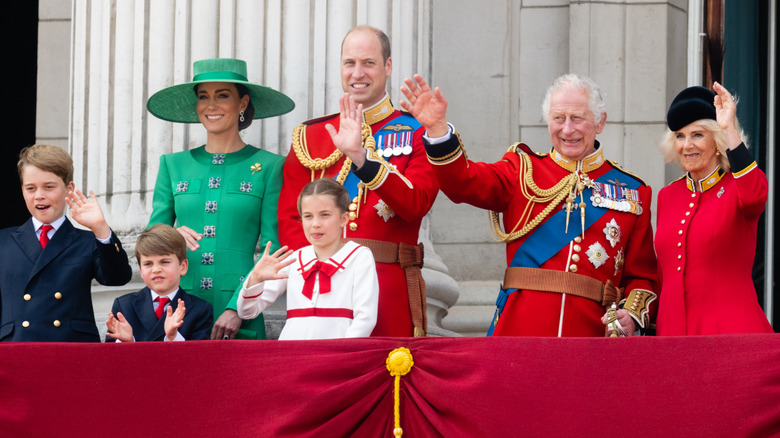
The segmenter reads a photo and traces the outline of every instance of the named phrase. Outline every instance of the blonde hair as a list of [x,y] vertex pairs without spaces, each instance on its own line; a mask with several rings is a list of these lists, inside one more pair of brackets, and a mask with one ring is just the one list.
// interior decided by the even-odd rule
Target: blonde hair
[[[716,121],[712,119],[701,119],[690,123],[705,129],[711,133],[716,147],[719,152],[718,160],[721,167],[725,172],[730,172],[730,164],[726,152],[728,148],[728,142],[725,134]],[[659,145],[664,157],[665,162],[670,163],[675,163],[682,168],[679,154],[676,149],[675,144],[675,138],[676,132],[667,129]],[[740,134],[740,137],[745,145],[748,146],[746,137],[737,120],[735,127]]]
[[73,181],[74,168],[72,159],[68,152],[59,146],[44,144],[36,144],[21,150],[17,167],[20,180],[22,180],[24,170],[26,166],[32,166],[47,172],[51,172],[61,178],[66,186]]

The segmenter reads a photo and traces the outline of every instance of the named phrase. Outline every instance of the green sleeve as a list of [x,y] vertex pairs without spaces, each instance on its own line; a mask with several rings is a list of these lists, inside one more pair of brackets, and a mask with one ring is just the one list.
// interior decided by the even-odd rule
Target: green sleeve
[[[270,252],[272,253],[280,248],[278,240],[278,202],[283,179],[283,173],[284,157],[273,154],[274,161],[269,160],[268,165],[263,170],[267,170],[266,180],[264,185],[265,189],[262,200],[260,215],[260,248],[264,251],[265,246],[269,240],[272,242]],[[237,310],[237,300],[242,287],[242,281],[237,287],[226,309]],[[243,276],[244,279],[249,275],[252,269]]]
[[260,215],[260,248],[264,249],[269,239],[272,243],[270,252],[272,253],[280,248],[278,233],[278,204],[283,178],[283,170],[284,158],[279,157],[273,164],[267,177]]
[[167,163],[167,155],[161,155],[160,162],[153,197],[153,210],[148,225],[149,226],[159,223],[162,223],[174,226],[175,222],[175,215],[174,204],[171,181]]

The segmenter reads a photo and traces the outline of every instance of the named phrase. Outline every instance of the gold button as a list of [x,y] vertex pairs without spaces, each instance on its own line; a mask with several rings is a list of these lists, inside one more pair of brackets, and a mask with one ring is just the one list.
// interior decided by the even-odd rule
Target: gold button
[[686,220],[684,218],[682,221],[681,219],[681,224],[685,224]]
[[574,241],[577,243],[579,243],[583,240],[582,239],[580,236],[576,236],[578,237],[575,237]]
[[56,327],[60,327],[61,324],[59,320],[55,320],[53,323],[54,326]]
[[680,255],[678,255],[677,259],[680,260],[681,260],[682,256]]
[[690,212],[689,211],[685,213],[686,216],[690,216]]
[[574,254],[572,257],[572,260],[575,262],[579,262],[580,260],[580,256],[578,254]]
[[574,245],[573,248],[575,252],[580,252],[581,250],[581,249],[580,245]]
[[682,246],[682,243],[680,242],[678,242],[677,246],[678,248]]
[[23,297],[25,301],[27,301],[31,300],[31,295],[29,294],[25,294]]
[[62,294],[60,292],[56,292],[54,295],[55,299],[59,299],[58,300],[62,298]]
[[358,225],[355,223],[353,222],[349,224],[349,227],[351,231],[356,231],[358,229]]
[[354,212],[350,212],[349,215],[349,219],[351,220],[355,220],[357,218],[357,214]]
[[678,233],[680,235],[684,234],[683,233],[683,230],[679,230]]
[[570,266],[569,271],[573,273],[576,273],[578,268],[577,265],[573,264],[571,265]]
[[689,207],[692,208],[694,207],[694,203],[689,203]]
[[678,272],[681,271],[681,267],[678,267],[677,270]]
[[352,202],[349,206],[349,210],[352,211],[356,211],[357,209],[357,204],[353,203]]
[[29,321],[23,321],[22,326],[26,328],[29,327],[30,324]]

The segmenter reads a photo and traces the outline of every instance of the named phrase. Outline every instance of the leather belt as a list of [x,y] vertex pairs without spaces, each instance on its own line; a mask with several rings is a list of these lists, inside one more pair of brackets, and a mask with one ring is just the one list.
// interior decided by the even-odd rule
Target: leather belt
[[534,268],[516,267],[508,267],[505,272],[503,288],[508,289],[521,289],[568,294],[590,299],[599,303],[604,307],[609,307],[612,303],[619,302],[623,297],[623,292],[620,287],[616,287],[608,280],[604,283],[590,277],[575,273]]
[[370,249],[376,262],[381,263],[393,264],[398,263],[405,273],[407,285],[407,292],[414,330],[414,337],[427,336],[427,323],[425,285],[421,271],[423,266],[424,248],[422,243],[415,245],[410,245],[402,242],[398,244],[391,242],[370,239],[352,238],[351,240]]

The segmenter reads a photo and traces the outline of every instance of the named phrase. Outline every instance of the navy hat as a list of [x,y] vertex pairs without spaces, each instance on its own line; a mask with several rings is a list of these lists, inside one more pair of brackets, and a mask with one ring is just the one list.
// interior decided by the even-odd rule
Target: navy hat
[[716,114],[714,104],[715,93],[707,88],[699,86],[694,86],[685,89],[678,94],[670,105],[667,115],[667,125],[672,132],[676,131],[695,121],[703,119],[711,119],[716,120]]

